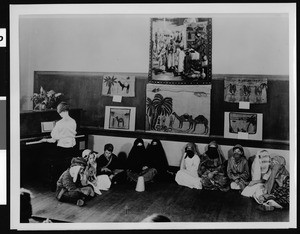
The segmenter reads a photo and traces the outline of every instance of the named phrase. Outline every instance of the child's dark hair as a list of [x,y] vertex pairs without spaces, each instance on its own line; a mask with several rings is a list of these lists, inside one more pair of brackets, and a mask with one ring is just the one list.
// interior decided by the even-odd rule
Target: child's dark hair
[[107,151],[113,152],[114,147],[113,146],[111,143],[109,143],[104,146],[104,151],[109,150]]

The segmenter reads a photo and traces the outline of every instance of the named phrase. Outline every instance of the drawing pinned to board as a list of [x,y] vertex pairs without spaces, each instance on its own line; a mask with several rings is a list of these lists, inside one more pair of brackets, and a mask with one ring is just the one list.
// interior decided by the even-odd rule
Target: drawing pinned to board
[[105,116],[104,129],[115,130],[134,131],[135,127],[135,107],[131,107],[111,106],[106,106],[105,109]]
[[262,140],[262,114],[260,113],[256,113],[234,112],[225,112],[224,117],[224,137],[231,138],[238,138],[240,133],[242,133],[247,134],[247,138],[249,139],[256,140]]
[[146,131],[152,131],[168,133],[189,134],[208,136],[210,131],[209,125],[210,123],[210,101],[211,85],[181,85],[179,86],[169,85],[147,84],[146,111]]
[[212,50],[212,18],[192,18],[151,18],[150,37],[150,53],[149,78],[149,83],[188,84],[211,84]]
[[226,77],[224,83],[224,101],[227,102],[235,103],[243,101],[252,103],[256,104],[263,103],[267,103],[267,78],[258,79],[244,78],[238,78]]
[[102,93],[102,95],[107,96],[114,96],[116,95],[126,97],[134,97],[135,95],[135,76],[122,75],[118,74],[109,74],[103,76]]

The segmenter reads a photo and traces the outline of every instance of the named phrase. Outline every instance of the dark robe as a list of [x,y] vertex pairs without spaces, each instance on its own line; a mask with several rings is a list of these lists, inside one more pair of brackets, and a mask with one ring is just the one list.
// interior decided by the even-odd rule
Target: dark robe
[[174,179],[171,173],[168,172],[169,166],[165,152],[161,143],[159,139],[153,139],[150,144],[146,147],[146,159],[148,163],[149,167],[155,168],[157,171],[157,175],[155,176],[155,180],[160,181],[173,181]]
[[[146,150],[144,145],[144,141],[140,138],[137,138],[134,142],[132,149],[130,151],[128,156],[126,166],[127,164],[127,175],[129,179],[129,180],[133,181],[137,181],[137,180],[139,176],[143,176],[145,182],[152,181],[152,180],[157,173],[156,169],[151,167],[147,161],[146,158]],[[145,169],[142,168],[146,166],[149,168]],[[139,142],[142,145],[138,146]]]
[[[111,155],[111,159],[109,160],[106,158],[104,154],[100,155],[96,160],[97,166],[97,171],[96,176],[104,174],[111,175],[113,171],[116,169],[118,169],[122,167],[119,165],[119,161],[117,156],[116,155],[112,153]],[[112,172],[105,172],[100,170],[103,168],[107,168],[112,171]]]

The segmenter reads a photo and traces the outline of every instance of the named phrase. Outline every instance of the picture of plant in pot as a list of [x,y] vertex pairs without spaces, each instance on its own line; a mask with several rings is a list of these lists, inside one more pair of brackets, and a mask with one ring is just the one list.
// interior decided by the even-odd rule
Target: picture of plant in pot
[[33,102],[33,110],[38,110],[55,109],[60,102],[63,95],[62,93],[57,93],[53,90],[47,91],[43,89],[43,87],[40,88],[40,93],[34,93],[31,99]]

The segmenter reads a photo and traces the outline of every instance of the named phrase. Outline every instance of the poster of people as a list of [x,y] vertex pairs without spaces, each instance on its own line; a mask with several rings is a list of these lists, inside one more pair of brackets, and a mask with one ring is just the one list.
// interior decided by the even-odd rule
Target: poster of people
[[149,81],[153,83],[185,84],[189,83],[196,84],[210,84],[211,80],[211,72],[212,26],[210,18],[152,18],[151,21],[150,60],[149,77]]

